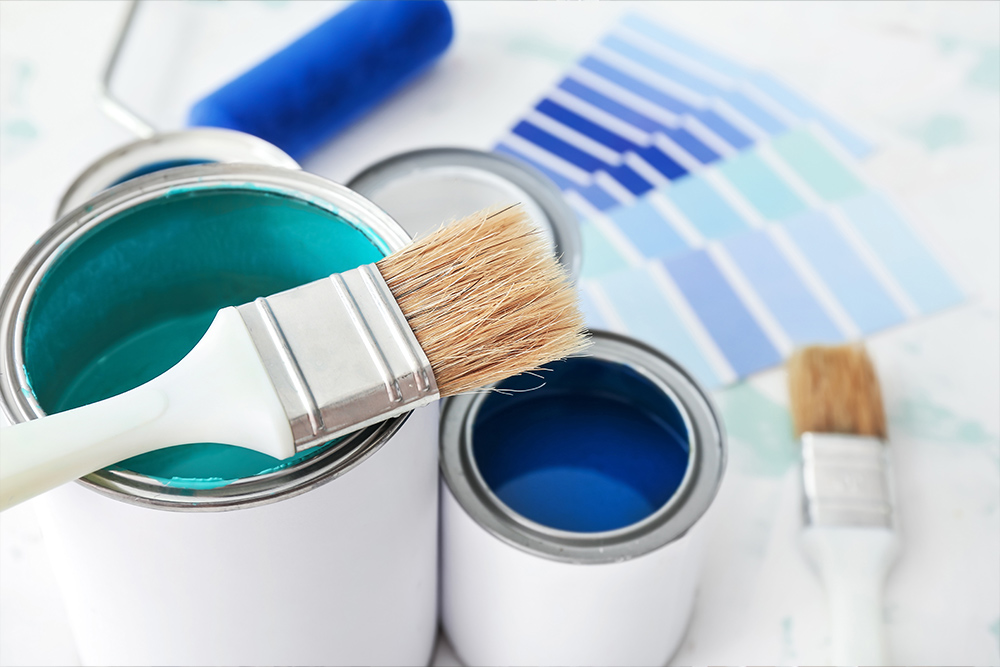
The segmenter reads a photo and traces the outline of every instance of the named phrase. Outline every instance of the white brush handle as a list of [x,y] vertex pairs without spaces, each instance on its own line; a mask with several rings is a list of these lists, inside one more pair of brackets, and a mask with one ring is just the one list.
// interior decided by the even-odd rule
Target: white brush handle
[[166,446],[202,442],[232,444],[259,451],[283,460],[295,454],[291,430],[279,399],[239,313],[233,307],[221,310],[202,339],[178,364],[159,377],[126,393],[86,406],[12,426],[0,431],[0,511],[56,486],[122,460]]
[[819,571],[827,593],[831,619],[832,665],[874,666],[890,664],[883,628],[883,611],[882,594],[885,577],[898,551],[898,538],[893,530],[878,527],[824,526],[810,526],[803,531],[803,543]]

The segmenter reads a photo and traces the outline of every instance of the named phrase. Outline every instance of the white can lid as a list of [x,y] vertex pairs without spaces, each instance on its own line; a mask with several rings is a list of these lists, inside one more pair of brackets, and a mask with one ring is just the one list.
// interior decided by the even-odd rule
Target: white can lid
[[484,208],[522,203],[531,219],[535,221],[572,278],[577,278],[581,257],[581,244],[577,218],[556,187],[541,173],[509,157],[470,149],[438,148],[414,151],[391,157],[367,168],[348,182],[349,187],[370,200],[391,216],[414,238],[427,234],[443,223],[461,218]]

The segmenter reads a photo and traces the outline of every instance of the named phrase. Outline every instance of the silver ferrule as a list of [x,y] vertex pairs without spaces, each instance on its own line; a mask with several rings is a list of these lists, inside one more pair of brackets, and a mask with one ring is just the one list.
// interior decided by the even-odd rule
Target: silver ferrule
[[440,397],[430,364],[376,265],[370,264],[246,304],[238,308],[287,415],[297,452],[429,403]]
[[802,439],[805,525],[822,526],[863,526],[893,528],[895,517],[887,446],[879,438],[826,433],[804,433]]

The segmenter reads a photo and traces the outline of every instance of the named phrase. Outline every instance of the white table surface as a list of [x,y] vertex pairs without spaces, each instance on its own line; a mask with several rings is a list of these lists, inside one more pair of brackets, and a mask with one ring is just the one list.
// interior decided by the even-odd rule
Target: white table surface
[[[904,550],[886,586],[886,629],[896,664],[1000,664],[1000,44],[1000,3],[709,3],[642,3],[634,8],[742,61],[774,73],[877,143],[878,151],[863,167],[873,183],[894,197],[947,260],[972,297],[966,305],[882,333],[868,341],[882,378],[889,415]],[[783,370],[773,370],[716,394],[730,434],[730,468],[713,510],[715,524],[693,620],[675,664],[816,664],[828,659],[829,639],[824,593],[798,548],[797,450],[789,434]],[[381,157],[420,146],[459,145],[488,149],[626,9],[625,3],[476,3],[453,3],[457,38],[438,66],[309,158],[306,169],[342,181]],[[49,224],[62,191],[89,162],[131,137],[98,110],[92,93],[125,7],[117,2],[52,2],[0,1],[0,275],[6,279],[20,255]],[[154,2],[140,16],[117,83],[122,94],[160,128],[178,128],[190,103],[338,8],[329,3],[272,1],[234,3]],[[0,665],[71,665],[79,661],[30,502],[0,515]],[[442,666],[459,664],[444,643],[433,660]]]

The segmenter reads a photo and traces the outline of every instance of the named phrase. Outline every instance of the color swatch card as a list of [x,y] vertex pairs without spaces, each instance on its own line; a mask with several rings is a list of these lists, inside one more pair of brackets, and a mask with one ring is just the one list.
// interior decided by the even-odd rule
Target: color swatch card
[[590,325],[636,336],[676,358],[709,387],[720,386],[779,363],[798,345],[852,340],[960,302],[963,295],[932,252],[883,196],[871,190],[859,176],[855,160],[869,151],[868,143],[769,76],[743,67],[641,18],[629,16],[569,73],[495,148],[525,161],[551,176],[580,215],[584,242],[582,302]]
[[627,16],[502,140],[495,150],[525,159],[551,177],[561,188],[578,194],[600,210],[606,210],[671,181],[751,147],[758,142],[810,121],[822,125],[851,155],[862,156],[871,149],[866,142],[770,76],[740,66],[638,16]]

